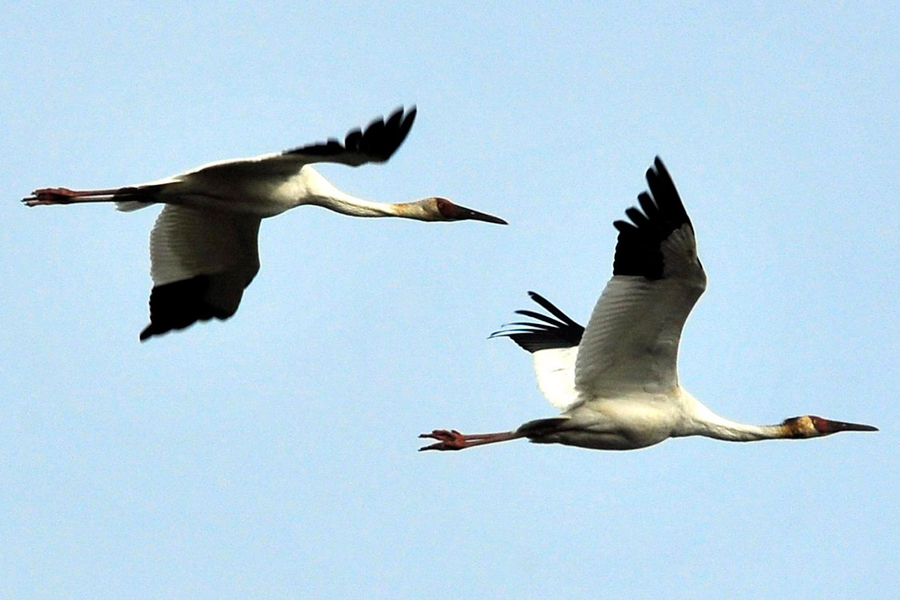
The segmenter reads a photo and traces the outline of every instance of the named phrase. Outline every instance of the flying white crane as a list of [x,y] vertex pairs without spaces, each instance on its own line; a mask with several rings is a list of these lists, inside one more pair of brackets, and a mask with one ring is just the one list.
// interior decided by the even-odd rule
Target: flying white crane
[[759,426],[739,423],[718,416],[680,386],[677,374],[677,350],[684,322],[706,286],[706,275],[699,260],[693,227],[672,181],[659,157],[646,176],[650,191],[637,196],[642,211],[631,207],[625,212],[632,222],[613,222],[619,232],[613,267],[613,276],[597,302],[586,330],[537,293],[528,293],[549,315],[527,310],[515,311],[535,321],[511,323],[491,336],[507,336],[532,354],[540,391],[563,413],[556,417],[530,421],[509,432],[464,435],[455,430],[436,430],[418,437],[439,440],[420,450],[454,450],[525,437],[535,443],[555,443],[605,450],[629,450],[650,446],[672,437],[698,435],[729,441],[749,441],[783,438],[812,438],[844,431],[878,431],[874,426],[828,420],[811,414],[787,419],[780,424]]
[[309,165],[322,161],[352,166],[386,162],[406,138],[416,116],[416,107],[406,111],[400,107],[385,120],[377,117],[364,131],[356,128],[348,133],[343,144],[334,139],[277,153],[210,163],[160,180],[113,189],[75,191],[64,188],[43,188],[22,200],[28,206],[66,204],[88,202],[115,202],[120,210],[131,211],[157,203],[164,204],[150,235],[151,273],[154,285],[150,297],[150,323],[140,334],[141,341],[174,330],[186,328],[197,321],[230,318],[237,311],[243,292],[259,271],[258,234],[261,218],[274,216],[300,205],[318,205],[346,215],[361,217],[399,217],[424,221],[476,220],[506,225],[500,218],[456,205],[443,197],[430,197],[407,203],[381,203],[361,199],[338,190]]

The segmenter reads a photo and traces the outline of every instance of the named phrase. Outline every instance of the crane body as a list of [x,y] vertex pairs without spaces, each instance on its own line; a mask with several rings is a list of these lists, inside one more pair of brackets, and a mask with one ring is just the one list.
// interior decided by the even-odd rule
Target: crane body
[[227,319],[236,313],[245,289],[259,271],[258,234],[261,219],[275,216],[300,205],[314,205],[354,217],[396,217],[431,222],[473,220],[506,225],[503,219],[460,206],[443,197],[433,196],[407,203],[384,203],[362,199],[339,190],[310,165],[324,161],[351,166],[386,162],[404,141],[415,119],[416,109],[399,108],[386,119],[377,118],[364,129],[350,130],[343,143],[333,139],[290,150],[247,158],[217,161],[163,179],[111,189],[73,190],[66,188],[41,188],[22,200],[25,205],[34,206],[100,202],[114,202],[120,210],[128,212],[156,204],[164,204],[150,235],[151,273],[154,285],[150,297],[150,323],[140,334],[141,341],[209,319]]
[[638,195],[639,207],[625,210],[630,220],[613,222],[619,232],[613,264],[613,275],[600,297],[585,328],[537,293],[528,294],[546,313],[523,309],[515,312],[532,320],[510,323],[490,337],[509,337],[533,356],[538,386],[550,402],[562,411],[559,416],[529,421],[515,429],[499,433],[463,434],[455,430],[435,430],[418,437],[437,441],[420,450],[454,450],[521,438],[537,443],[554,443],[601,450],[631,450],[655,445],[669,438],[699,436],[734,442],[821,437],[843,431],[878,431],[874,426],[825,419],[814,415],[796,416],[774,425],[752,425],[735,422],[716,414],[680,386],[677,371],[677,352],[684,323],[708,282],[698,256],[694,229],[671,178],[658,156],[646,175],[649,191]]

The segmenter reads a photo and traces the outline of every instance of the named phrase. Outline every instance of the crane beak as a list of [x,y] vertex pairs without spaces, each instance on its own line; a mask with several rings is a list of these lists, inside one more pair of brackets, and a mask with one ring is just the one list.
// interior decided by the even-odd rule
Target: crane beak
[[455,220],[476,220],[495,224],[508,225],[507,221],[495,216],[494,216],[454,204],[454,209],[450,219]]
[[877,427],[863,424],[852,423],[828,420],[820,417],[812,417],[816,429],[820,434],[825,435],[846,431],[879,431]]

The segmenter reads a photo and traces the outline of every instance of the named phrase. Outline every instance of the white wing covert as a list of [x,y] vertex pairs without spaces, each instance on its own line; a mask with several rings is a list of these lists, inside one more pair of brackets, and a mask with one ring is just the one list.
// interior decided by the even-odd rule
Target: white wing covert
[[694,230],[672,180],[659,157],[646,175],[651,193],[643,192],[638,198],[642,211],[632,207],[625,212],[633,223],[617,220],[614,224],[619,231],[612,277],[595,306],[579,348],[575,371],[575,385],[578,391],[594,396],[621,395],[630,391],[652,392],[669,390],[678,385],[677,366],[678,345],[685,320],[705,288],[706,276],[698,258]]
[[579,400],[579,395],[575,385],[575,367],[578,349],[577,347],[542,350],[532,353],[533,365],[538,386],[542,393],[552,405],[561,411],[565,411]]

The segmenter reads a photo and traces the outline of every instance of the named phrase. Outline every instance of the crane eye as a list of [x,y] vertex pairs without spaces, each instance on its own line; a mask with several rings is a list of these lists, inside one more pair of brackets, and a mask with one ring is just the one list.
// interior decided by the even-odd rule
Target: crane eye
[[453,213],[453,206],[450,202],[445,199],[441,198],[436,198],[436,205],[438,210],[443,216],[447,217],[451,217]]

